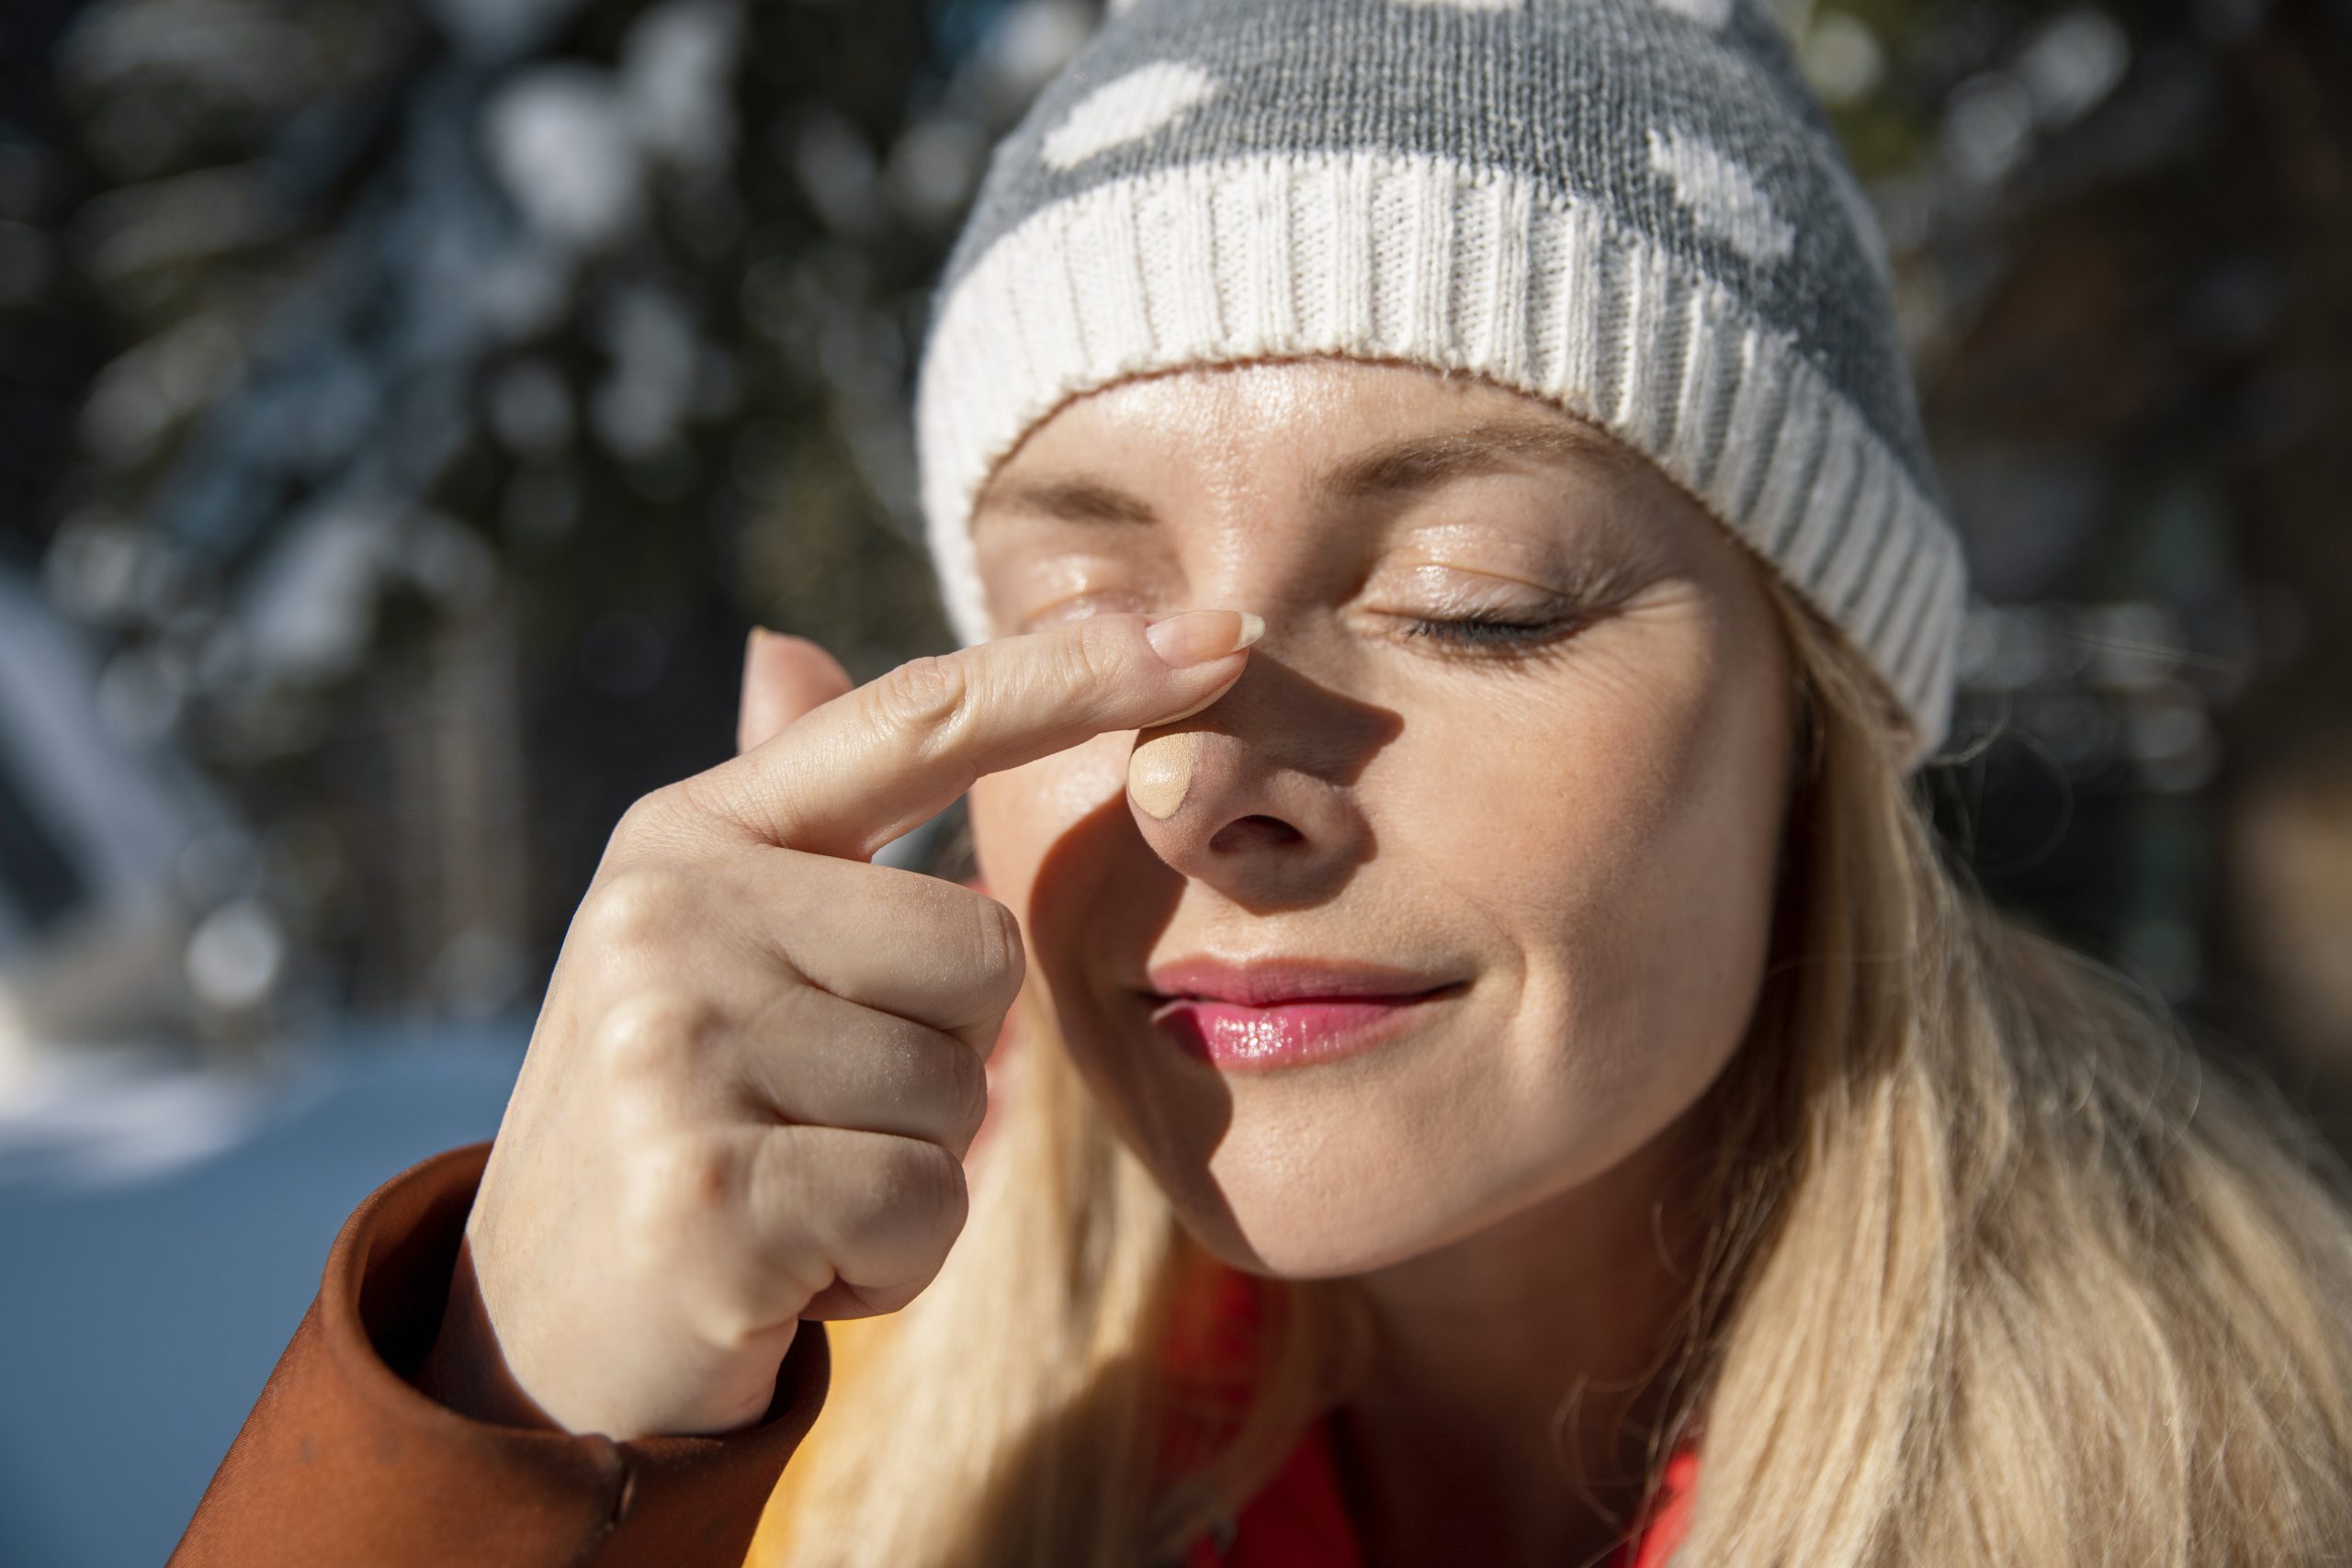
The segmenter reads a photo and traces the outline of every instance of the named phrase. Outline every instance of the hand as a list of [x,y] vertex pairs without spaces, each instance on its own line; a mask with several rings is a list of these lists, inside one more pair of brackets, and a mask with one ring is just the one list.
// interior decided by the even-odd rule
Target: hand
[[985,1059],[1025,974],[1022,939],[1012,911],[972,888],[866,863],[874,851],[952,803],[978,776],[1068,749],[1099,733],[1165,724],[1215,702],[1242,672],[1249,620],[1234,611],[1204,611],[1158,621],[1107,615],[908,664],[860,689],[813,643],[756,636],[747,657],[738,758],[643,797],[625,814],[573,918],[473,1207],[446,1319],[421,1377],[429,1393],[474,1416],[628,1437],[734,1429],[763,1416],[798,1321],[894,1312],[933,1279],[966,1218],[964,1156],[987,1108]]

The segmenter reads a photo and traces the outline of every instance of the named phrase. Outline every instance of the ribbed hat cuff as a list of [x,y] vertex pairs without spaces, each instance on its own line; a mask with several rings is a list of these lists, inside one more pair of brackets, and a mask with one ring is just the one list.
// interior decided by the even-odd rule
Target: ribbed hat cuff
[[1906,766],[1929,756],[1946,734],[1965,578],[1953,535],[1887,444],[1786,336],[1742,309],[1736,297],[1588,201],[1566,201],[1525,177],[1436,158],[1362,152],[1254,155],[1182,165],[1097,186],[1037,212],[990,247],[946,292],[926,353],[917,400],[930,544],[954,627],[967,643],[987,637],[987,615],[967,524],[979,486],[1028,430],[1071,398],[1136,375],[1204,365],[1322,355],[1415,363],[1475,374],[1586,417],[1646,455],[1774,567],[1855,643],[1889,690],[1909,728]]

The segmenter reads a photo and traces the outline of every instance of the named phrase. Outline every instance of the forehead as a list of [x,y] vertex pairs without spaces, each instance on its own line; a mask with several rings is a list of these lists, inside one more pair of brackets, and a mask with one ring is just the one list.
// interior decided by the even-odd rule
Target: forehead
[[994,518],[1036,513],[1076,521],[1152,522],[1149,491],[1170,497],[1204,491],[1225,498],[1277,491],[1358,503],[1396,500],[1476,475],[1540,471],[1555,478],[1612,487],[1665,482],[1647,460],[1589,423],[1532,398],[1477,380],[1416,367],[1315,359],[1206,367],[1133,379],[1076,400],[1039,424],[994,471],[975,504],[976,533]]

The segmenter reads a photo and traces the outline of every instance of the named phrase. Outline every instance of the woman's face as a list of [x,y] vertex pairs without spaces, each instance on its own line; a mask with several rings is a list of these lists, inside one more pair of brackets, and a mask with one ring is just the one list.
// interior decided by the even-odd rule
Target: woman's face
[[1165,730],[1114,734],[981,782],[971,798],[983,876],[1023,922],[1033,975],[1102,1108],[1208,1247],[1235,1265],[1296,1278],[1360,1272],[1447,1244],[1594,1179],[1668,1131],[1724,1067],[1749,1022],[1762,972],[1792,744],[1787,655],[1759,565],[1651,465],[1545,403],[1419,368],[1307,359],[1186,372],[1124,383],[1065,405],[996,470],[975,513],[975,543],[999,635],[1102,611],[1250,610],[1268,628],[1227,696]]

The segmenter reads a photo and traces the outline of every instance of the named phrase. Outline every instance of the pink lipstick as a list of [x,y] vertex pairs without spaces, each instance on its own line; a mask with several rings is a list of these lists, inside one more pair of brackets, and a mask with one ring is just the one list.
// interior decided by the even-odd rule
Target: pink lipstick
[[1293,959],[1231,964],[1211,959],[1191,959],[1152,967],[1148,998],[1154,1025],[1180,1049],[1224,1071],[1255,1071],[1306,1065],[1358,1054],[1387,1040],[1427,1015],[1431,1007],[1461,990],[1461,984],[1408,971],[1361,964]]

